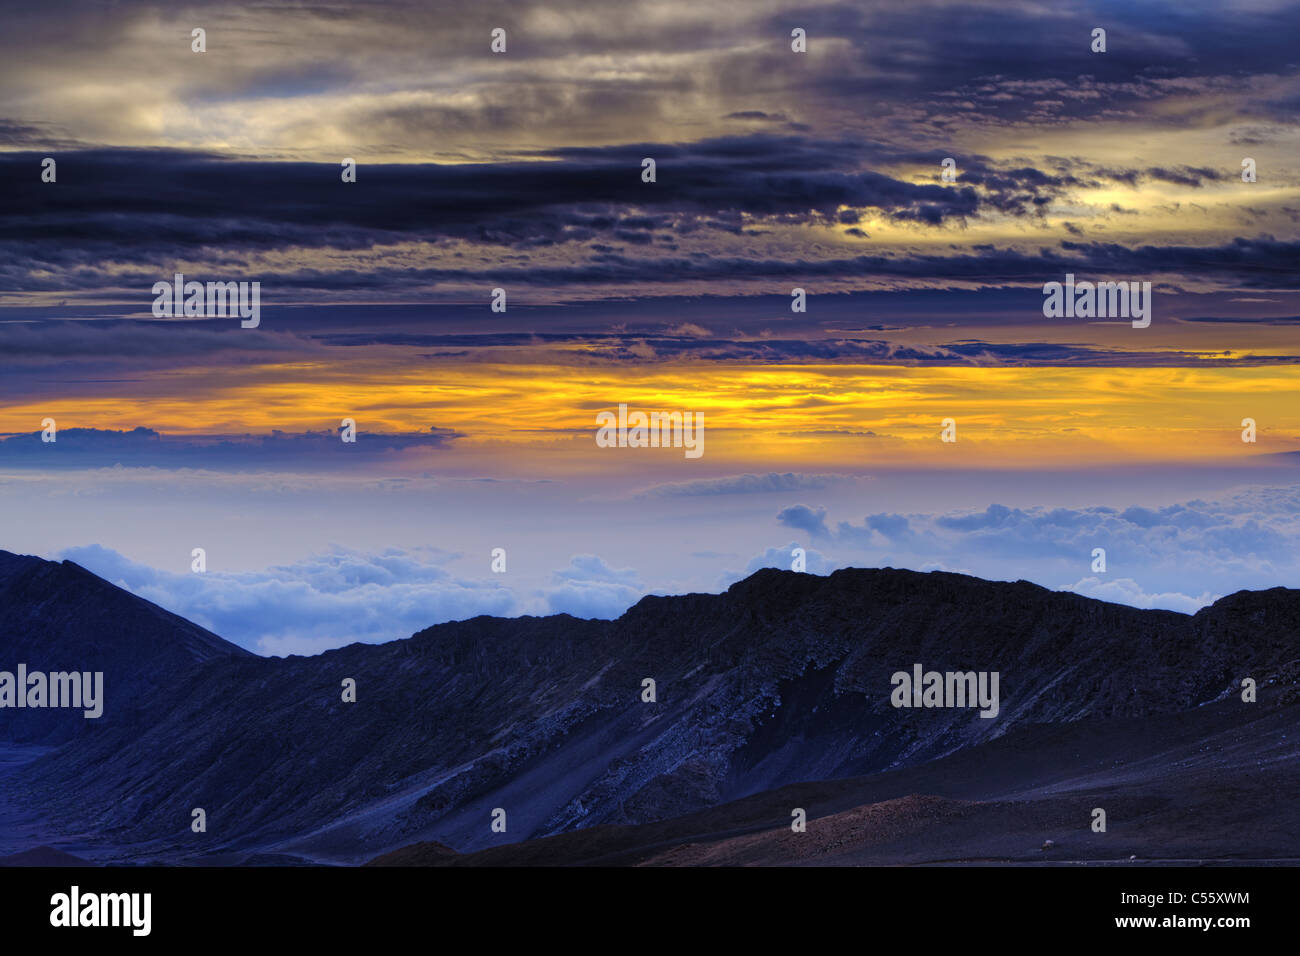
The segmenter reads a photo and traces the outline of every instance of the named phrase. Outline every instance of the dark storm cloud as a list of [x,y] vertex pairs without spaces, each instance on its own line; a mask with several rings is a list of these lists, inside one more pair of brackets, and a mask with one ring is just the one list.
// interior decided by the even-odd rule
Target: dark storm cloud
[[5,321],[0,321],[0,361],[6,373],[0,377],[0,401],[28,402],[38,395],[103,392],[144,381],[161,370],[187,368],[210,371],[227,367],[319,358],[326,348],[309,338],[290,332],[240,328],[237,320],[172,321],[85,320],[42,317],[11,318],[4,309]]
[[[963,255],[894,251],[850,258],[833,241],[786,256],[779,243],[801,225],[828,225],[842,238],[870,239],[859,210],[931,240],[940,229],[959,241],[971,221],[1033,220],[1087,203],[1087,191],[1115,186],[1201,188],[1237,176],[1175,152],[1107,167],[1075,157],[996,159],[968,150],[991,127],[1054,125],[1098,119],[1097,143],[1155,127],[1249,121],[1240,143],[1287,136],[1300,102],[1293,38],[1300,29],[1300,6],[1078,5],[1047,11],[1038,3],[794,4],[774,10],[669,2],[611,18],[608,5],[564,0],[530,11],[492,0],[468,8],[392,0],[362,7],[205,5],[218,25],[211,42],[239,43],[241,69],[206,71],[216,58],[160,76],[158,100],[110,99],[123,121],[144,126],[123,143],[257,142],[263,159],[164,149],[75,149],[77,136],[108,136],[92,108],[51,95],[59,126],[23,112],[42,85],[42,66],[71,53],[86,73],[69,73],[76,82],[138,81],[140,43],[166,42],[154,33],[170,8],[155,2],[32,8],[0,42],[0,75],[16,93],[0,100],[0,147],[26,150],[0,153],[0,292],[83,293],[146,289],[180,257],[200,261],[223,278],[256,269],[271,300],[283,293],[427,298],[431,285],[506,283],[531,289],[620,283],[634,296],[690,281],[808,278],[990,283],[1040,282],[1121,262],[1136,271],[1164,258],[1169,274],[1214,278],[1227,287],[1294,288],[1265,235],[1244,250],[1210,238],[1206,247],[1052,247],[1038,255],[966,245]],[[340,183],[338,165],[283,160],[336,153],[300,125],[312,110],[333,110],[321,126],[386,156],[470,156],[490,162],[361,164],[356,185]],[[496,17],[510,28],[510,57],[484,73],[484,24]],[[1060,228],[1080,240],[1113,217],[1079,212]],[[413,240],[437,246],[397,260],[380,259],[376,249]],[[807,29],[812,53],[797,58],[788,49],[791,27]],[[39,182],[40,159],[52,153],[60,164],[57,186]],[[937,182],[938,163],[950,153],[958,159],[957,182]],[[270,270],[254,256],[283,251],[295,264]],[[1237,206],[1241,222],[1258,223],[1276,211]],[[592,55],[618,61],[597,76],[582,72]],[[1105,55],[1088,49],[1096,25],[1109,32]],[[658,162],[658,183],[641,182],[641,159]],[[675,126],[677,102],[706,104]],[[678,141],[737,128],[764,133]]]
[[[258,273],[274,299],[274,290],[397,292],[434,283],[489,281],[534,287],[598,283],[664,283],[735,278],[888,277],[992,283],[1048,280],[1068,271],[1124,269],[1215,276],[1249,286],[1294,287],[1294,244],[1261,237],[1208,248],[1063,243],[1036,254],[972,245],[963,255],[868,255],[846,258],[741,259],[697,249],[688,256],[672,257],[677,241],[716,232],[738,237],[771,226],[817,223],[853,227],[864,208],[897,220],[936,228],[986,214],[1032,217],[1072,190],[1103,184],[1160,181],[1196,187],[1225,177],[1210,167],[1109,168],[1051,156],[1045,169],[963,155],[956,184],[911,183],[866,166],[917,163],[937,170],[944,150],[897,150],[875,141],[754,134],[672,145],[651,143],[552,150],[544,160],[463,165],[417,164],[360,165],[357,184],[342,184],[336,165],[228,159],[192,151],[119,149],[60,152],[57,184],[40,182],[40,153],[0,153],[0,291],[88,291],[150,286],[178,255],[201,257],[211,269],[243,273],[251,253],[312,248],[365,252],[398,241],[453,242],[514,250],[517,255],[480,266],[454,265],[315,269]],[[529,251],[564,243],[580,247],[581,262],[539,265],[527,259]],[[641,181],[641,160],[649,155],[658,163],[656,183]]]
[[[651,233],[714,228],[737,232],[749,217],[771,217],[786,222],[841,221],[840,207],[873,208],[897,219],[937,224],[989,210],[1016,215],[1033,214],[1064,182],[1030,168],[999,172],[981,165],[965,171],[971,185],[913,184],[860,166],[870,144],[756,135],[720,138],[687,145],[645,144],[558,150],[553,160],[456,166],[428,164],[360,165],[357,184],[342,184],[339,167],[327,164],[232,160],[195,152],[155,150],[93,150],[58,154],[58,183],[40,182],[40,153],[0,153],[0,238],[12,260],[3,277],[10,288],[24,288],[16,263],[43,263],[69,268],[91,264],[111,251],[116,260],[135,261],[200,247],[238,252],[300,246],[360,249],[400,239],[453,239],[523,248],[604,237],[625,242],[647,242]],[[642,158],[657,159],[658,183],[641,182]]]
[[775,122],[785,122],[788,118],[783,114],[772,114],[758,110],[744,110],[726,114],[723,118],[728,119]]
[[15,148],[30,148],[38,145],[54,149],[84,149],[92,145],[67,136],[65,132],[45,123],[26,123],[0,117],[0,146]]
[[[993,287],[1060,281],[1069,272],[1081,278],[1148,280],[1161,275],[1219,282],[1232,289],[1291,290],[1300,288],[1300,275],[1295,269],[1300,242],[1265,238],[1236,240],[1217,246],[1143,246],[1067,241],[1033,252],[979,245],[973,252],[947,255],[876,254],[814,260],[798,258],[744,258],[698,254],[638,256],[625,252],[596,254],[572,265],[395,268],[274,271],[258,269],[264,300],[278,296],[290,301],[307,296],[335,297],[371,292],[378,296],[422,296],[429,287],[447,283],[541,289],[595,285],[648,288],[695,282],[748,281],[762,283],[848,279],[908,280],[954,287],[964,284]],[[147,291],[161,273],[146,269],[101,271],[85,266],[75,278],[80,288],[113,287],[138,289],[142,310],[152,301]],[[20,278],[29,288],[67,291],[67,285],[56,277]]]
[[65,428],[57,431],[55,442],[43,442],[41,431],[0,437],[0,465],[19,468],[72,469],[125,467],[184,468],[240,472],[282,468],[290,469],[320,467],[345,468],[354,464],[372,464],[412,450],[444,448],[463,434],[451,429],[431,427],[428,432],[378,434],[357,430],[355,443],[345,443],[331,431],[291,433],[274,430],[268,435],[167,436],[143,426],[130,430],[110,430],[91,428]]
[[279,353],[298,355],[318,349],[311,340],[290,334],[259,329],[241,329],[238,322],[226,320],[200,320],[180,322],[138,321],[108,319],[94,321],[32,320],[0,322],[0,353],[8,364],[94,359],[100,366],[118,359],[129,359],[132,367],[151,360],[163,362],[187,362],[199,357],[213,358],[227,352],[273,361]]
[[1223,172],[1205,167],[1193,167],[1184,166],[1172,168],[1155,167],[1145,170],[1146,175],[1153,179],[1176,184],[1199,188],[1207,181],[1215,182],[1222,181],[1228,178]]
[[770,280],[864,277],[893,278],[996,286],[1061,280],[1067,272],[1085,279],[1089,274],[1107,278],[1141,279],[1163,274],[1223,280],[1242,288],[1300,289],[1300,273],[1294,268],[1300,254],[1300,242],[1263,237],[1238,239],[1216,246],[1127,246],[1115,243],[1065,241],[1033,252],[987,246],[974,246],[972,252],[950,254],[871,254],[816,260],[795,258],[779,259],[741,258],[725,256],[639,257],[623,253],[598,254],[577,265],[482,270],[453,268],[374,270],[366,274],[284,275],[276,280],[279,285],[324,289],[334,288],[389,287],[403,277],[416,282],[465,281],[484,282],[489,276],[512,286],[588,284],[671,284],[689,280],[765,279]]
[[837,338],[742,339],[635,333],[493,333],[471,334],[362,333],[319,335],[316,339],[331,346],[354,347],[380,344],[441,350],[427,354],[432,359],[468,354],[469,349],[524,349],[565,344],[599,346],[593,360],[641,364],[689,359],[717,362],[741,361],[752,364],[827,363],[1050,366],[1057,365],[1104,367],[1140,365],[1144,367],[1295,364],[1300,361],[1300,354],[1226,355],[1217,352],[1118,350],[1081,344],[1036,342],[1001,343],[967,340],[920,348],[880,339]]
[[[749,281],[761,283],[850,279],[906,280],[940,285],[1011,286],[1062,280],[1068,272],[1082,278],[1149,280],[1163,276],[1218,282],[1231,289],[1300,290],[1300,241],[1263,237],[1235,239],[1215,246],[1159,245],[1130,246],[1117,243],[1066,241],[1031,251],[976,244],[967,252],[940,254],[879,253],[819,259],[742,257],[701,253],[638,255],[623,251],[593,254],[573,264],[537,265],[523,260],[512,266],[393,267],[324,270],[301,268],[281,273],[259,267],[256,277],[263,283],[263,300],[318,294],[337,295],[371,292],[380,296],[421,295],[432,285],[450,283],[542,289],[602,285],[647,289],[691,282]],[[69,276],[29,276],[17,262],[0,265],[0,287],[60,291],[109,287],[138,289],[142,309],[153,301],[147,292],[163,268],[95,269],[88,261]]]
[[813,509],[805,505],[799,504],[783,509],[777,516],[777,520],[785,526],[804,531],[813,537],[825,536],[829,533],[825,523],[826,512],[824,508]]
[[[1253,9],[1171,2],[1121,6],[1108,3],[1078,4],[1046,10],[1040,3],[911,3],[901,6],[833,4],[791,7],[769,16],[763,32],[788,31],[793,24],[807,29],[810,45],[847,42],[850,48],[824,54],[834,67],[791,79],[805,101],[824,103],[857,101],[921,107],[927,115],[913,120],[917,128],[939,133],[971,127],[1025,123],[1055,125],[1075,120],[1126,119],[1165,126],[1221,119],[1221,105],[1211,97],[1198,103],[1198,94],[1231,94],[1242,116],[1294,123],[1299,99],[1292,88],[1285,94],[1249,90],[1243,76],[1273,74],[1295,78],[1294,36],[1300,33],[1300,8],[1295,5],[1253,5]],[[736,88],[764,89],[782,65],[776,55],[734,65],[726,78]],[[1176,111],[1150,111],[1149,103],[1172,96],[1182,99]],[[1092,30],[1099,26],[1107,31],[1106,53],[1092,52]]]

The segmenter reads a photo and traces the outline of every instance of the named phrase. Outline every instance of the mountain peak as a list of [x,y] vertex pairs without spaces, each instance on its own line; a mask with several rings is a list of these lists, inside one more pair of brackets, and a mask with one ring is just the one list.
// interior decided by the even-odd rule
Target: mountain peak
[[112,721],[132,712],[157,689],[215,659],[254,656],[211,632],[111,583],[72,561],[57,562],[0,550],[0,647],[5,652],[0,669],[11,670],[21,662],[32,672],[103,672],[106,701],[104,717],[88,721],[77,712],[49,708],[0,710],[0,739],[54,744],[86,730],[86,725]]

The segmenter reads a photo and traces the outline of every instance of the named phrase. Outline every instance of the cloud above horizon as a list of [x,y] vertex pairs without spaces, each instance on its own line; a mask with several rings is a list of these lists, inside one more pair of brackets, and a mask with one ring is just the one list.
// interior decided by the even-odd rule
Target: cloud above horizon
[[[1293,585],[1300,577],[1300,490],[1293,487],[1254,487],[1213,500],[1192,499],[1156,508],[1011,508],[1001,505],[947,512],[868,515],[864,520],[827,523],[825,509],[784,508],[778,523],[809,534],[756,552],[741,570],[717,570],[728,555],[702,551],[667,577],[648,576],[634,567],[620,567],[591,552],[575,554],[546,577],[465,573],[455,570],[461,554],[432,546],[365,551],[337,546],[290,563],[248,571],[162,572],[99,544],[66,548],[51,557],[68,560],[262,655],[310,654],[356,641],[381,642],[402,638],[435,624],[484,614],[506,616],[564,613],[585,618],[615,619],[646,595],[720,591],[764,566],[790,570],[795,548],[803,548],[806,573],[827,574],[842,567],[893,567],[966,573],[992,580],[1029,580],[1042,586],[1132,606],[1193,612],[1234,591]],[[1095,571],[1095,548],[1106,549],[1106,570]]]
[[264,655],[313,654],[355,642],[378,643],[405,638],[432,625],[484,615],[512,617],[532,613],[565,613],[584,618],[615,618],[646,594],[634,571],[611,569],[596,555],[575,555],[568,566],[555,572],[553,585],[544,589],[505,586],[492,575],[478,580],[454,573],[445,566],[459,555],[434,547],[363,552],[341,547],[289,564],[248,572],[209,570],[199,573],[162,571],[131,560],[101,544],[62,549],[53,558],[73,561],[109,581],[190,620],[239,645]]
[[[852,520],[827,521],[827,509],[796,503],[777,512],[778,524],[805,533],[811,571],[815,552],[819,571],[867,563],[873,566],[957,570],[993,579],[1024,578],[1045,586],[1138,607],[1158,607],[1190,613],[1236,590],[1295,585],[1300,578],[1300,488],[1289,486],[1249,488],[1214,500],[1193,499],[1160,507],[1016,508],[994,503],[982,510],[907,514],[883,512]],[[790,549],[769,549],[758,566],[790,567]],[[1105,551],[1105,571],[1095,573],[1096,548]]]

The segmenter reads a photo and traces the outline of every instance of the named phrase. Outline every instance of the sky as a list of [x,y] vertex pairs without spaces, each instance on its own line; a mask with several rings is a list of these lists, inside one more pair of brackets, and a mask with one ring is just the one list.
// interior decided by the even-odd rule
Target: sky
[[[1190,613],[1235,590],[1297,584],[1300,480],[1300,3],[906,3],[685,2],[173,4],[122,1],[6,8],[0,43],[0,549],[72,560],[261,654],[312,653],[358,640],[383,641],[474,614],[616,616],[644,595],[720,590],[762,566],[791,567],[796,547],[811,574],[853,565],[952,570]],[[599,445],[597,414],[619,408],[703,415],[703,452]],[[1044,285],[1069,281],[1149,283],[1150,325],[1121,316],[1047,316]],[[179,273],[192,282],[258,282],[260,316],[156,314],[154,287]]]

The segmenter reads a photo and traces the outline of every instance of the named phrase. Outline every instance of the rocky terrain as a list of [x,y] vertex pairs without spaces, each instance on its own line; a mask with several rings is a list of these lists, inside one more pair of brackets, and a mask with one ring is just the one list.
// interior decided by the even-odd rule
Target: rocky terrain
[[[860,847],[863,822],[897,838],[872,859],[915,862],[906,847],[928,854],[911,826],[1006,830],[1016,807],[1078,784],[1080,794],[1127,786],[1118,768],[1128,766],[1135,793],[1178,770],[1159,755],[1188,747],[1185,786],[1209,788],[1229,779],[1194,762],[1224,749],[1234,720],[1294,719],[1300,592],[1282,589],[1234,594],[1193,616],[1109,604],[1020,582],[1002,583],[949,573],[848,569],[823,577],[764,569],[720,595],[649,596],[615,621],[480,618],[438,626],[384,645],[354,645],[310,658],[259,659],[77,568],[0,553],[0,665],[106,671],[106,717],[66,731],[62,722],[26,724],[27,712],[0,711],[0,740],[59,745],[0,775],[0,821],[19,818],[38,841],[96,861],[243,863],[309,861],[356,863],[396,850],[396,861],[465,862],[482,850],[507,862],[583,862],[623,854],[622,862],[801,862],[782,848],[791,806],[803,806],[827,829],[845,831],[840,846]],[[986,720],[973,709],[895,709],[889,675],[917,663],[927,670],[999,671],[1000,713]],[[1078,796],[1050,811],[1024,833],[1077,826]],[[1236,689],[1246,675],[1261,682],[1260,704],[1243,705]],[[1132,749],[1161,727],[1173,728],[1163,750]],[[1230,765],[1238,775],[1265,757],[1244,748]],[[1296,756],[1284,745],[1268,759],[1288,774]],[[207,811],[207,833],[189,830],[194,807]],[[1079,755],[1095,764],[1094,778],[1076,781]],[[507,811],[505,834],[488,826],[495,807]],[[357,702],[341,701],[343,679],[356,680]],[[645,678],[656,681],[657,701],[641,701]],[[28,818],[35,807],[44,822],[40,841]],[[1273,775],[1242,786],[1264,794]],[[710,849],[683,849],[695,833]],[[569,840],[592,848],[566,856]],[[1278,845],[1300,857],[1292,835]]]
[[[692,865],[1062,865],[1069,864],[1144,865],[1163,863],[1293,865],[1300,862],[1300,802],[1293,797],[1300,785],[1300,708],[1281,703],[1286,687],[1264,686],[1257,705],[1228,700],[1177,714],[1028,727],[924,765],[862,777],[793,784],[717,807],[653,824],[595,827],[463,854],[436,843],[419,843],[383,854],[368,866]],[[806,831],[796,833],[790,828],[793,808],[806,810]],[[1091,829],[1096,807],[1106,811],[1106,832]]]

